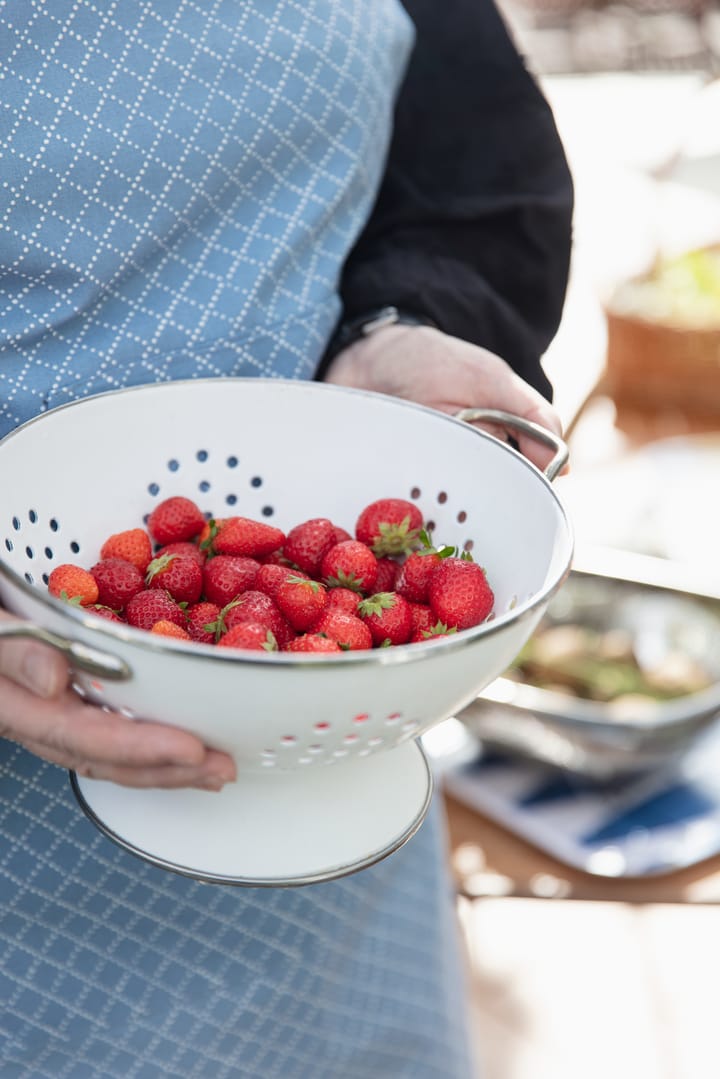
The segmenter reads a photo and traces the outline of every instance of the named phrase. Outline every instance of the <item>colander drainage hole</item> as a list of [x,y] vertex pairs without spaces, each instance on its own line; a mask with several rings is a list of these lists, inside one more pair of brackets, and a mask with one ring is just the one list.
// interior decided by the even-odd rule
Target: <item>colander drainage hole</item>
[[12,542],[9,538],[5,538],[5,546],[8,552],[12,552],[14,548],[14,546]]
[[29,509],[28,516],[29,522],[33,524],[37,522],[38,516],[34,509]]

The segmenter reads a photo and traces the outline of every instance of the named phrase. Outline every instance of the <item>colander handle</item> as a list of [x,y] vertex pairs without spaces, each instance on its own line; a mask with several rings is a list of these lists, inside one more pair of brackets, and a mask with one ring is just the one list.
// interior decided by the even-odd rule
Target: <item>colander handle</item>
[[69,640],[29,622],[21,621],[2,621],[0,625],[0,637],[30,638],[54,648],[65,655],[74,667],[104,679],[117,681],[128,680],[131,676],[131,670],[123,660],[86,646],[80,642]]
[[555,478],[567,462],[569,457],[569,449],[563,440],[546,428],[533,422],[504,411],[485,408],[473,408],[459,411],[455,414],[456,418],[470,423],[477,422],[486,422],[498,424],[516,430],[533,438],[554,450],[554,456],[544,470],[544,474],[550,482]]

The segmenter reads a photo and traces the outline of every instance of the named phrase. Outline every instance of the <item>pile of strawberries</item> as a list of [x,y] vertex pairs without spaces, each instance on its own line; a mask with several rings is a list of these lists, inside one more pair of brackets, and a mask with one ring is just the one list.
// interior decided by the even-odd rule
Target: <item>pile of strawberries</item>
[[353,536],[326,518],[309,518],[285,533],[267,522],[239,516],[208,520],[192,499],[177,495],[163,500],[148,516],[145,528],[135,527],[109,536],[101,547],[99,560],[89,569],[68,563],[57,566],[47,579],[50,594],[102,616],[156,634],[223,647],[271,651],[327,653],[407,644],[453,633],[481,623],[491,614],[494,598],[483,569],[466,553],[451,547],[433,547],[417,505],[400,498],[384,498],[367,505],[358,516]]

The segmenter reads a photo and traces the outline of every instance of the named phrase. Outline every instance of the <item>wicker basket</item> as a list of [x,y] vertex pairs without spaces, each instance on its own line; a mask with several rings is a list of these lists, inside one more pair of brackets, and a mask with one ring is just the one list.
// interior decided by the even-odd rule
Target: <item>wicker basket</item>
[[619,403],[646,409],[655,408],[688,410],[698,415],[720,416],[720,310],[717,324],[686,326],[671,317],[654,317],[628,310],[624,303],[628,286],[653,279],[649,273],[632,279],[619,287],[606,309],[608,335],[605,386],[610,395]]

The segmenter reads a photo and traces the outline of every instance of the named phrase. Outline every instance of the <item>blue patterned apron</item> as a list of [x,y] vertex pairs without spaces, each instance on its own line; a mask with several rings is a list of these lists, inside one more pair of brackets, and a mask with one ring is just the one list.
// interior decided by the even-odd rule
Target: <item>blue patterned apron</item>
[[[39,412],[87,394],[149,381],[228,374],[310,377],[338,315],[339,269],[369,211],[382,170],[397,84],[412,41],[412,29],[397,0],[95,0],[0,0],[0,435]],[[300,889],[245,889],[203,885],[147,865],[103,839],[76,807],[65,772],[4,741],[0,746],[0,1074],[3,1079],[120,1079],[256,1077],[260,1079],[468,1079],[470,1073],[452,891],[445,873],[442,828],[436,809],[409,844],[380,865],[339,881]]]

